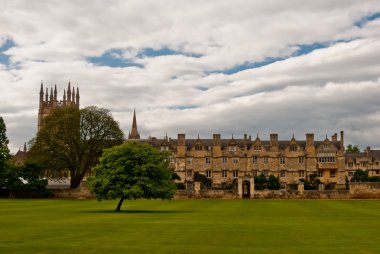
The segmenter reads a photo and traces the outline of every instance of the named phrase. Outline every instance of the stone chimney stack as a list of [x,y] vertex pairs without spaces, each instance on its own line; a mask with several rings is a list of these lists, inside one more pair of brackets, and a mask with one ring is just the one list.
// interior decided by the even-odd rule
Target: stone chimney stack
[[309,155],[313,155],[315,153],[314,138],[314,134],[312,133],[307,133],[306,136],[306,145],[305,149],[307,154]]
[[367,158],[368,157],[372,156],[371,155],[371,150],[370,146],[367,146],[366,150],[365,150]]
[[220,142],[221,136],[220,134],[213,134],[213,146],[220,146]]
[[314,135],[313,133],[310,133],[306,134],[306,145],[307,147],[312,146],[314,147]]
[[278,148],[278,134],[270,134],[270,144],[271,150],[277,150]]
[[343,150],[345,150],[344,141],[344,132],[342,131],[340,131],[340,136],[341,150],[345,151]]
[[220,157],[221,155],[221,142],[220,144],[221,135],[219,134],[213,134],[213,146],[212,150],[214,158],[215,157]]
[[185,134],[178,134],[177,147],[177,156],[180,157],[185,157],[186,153],[185,136]]

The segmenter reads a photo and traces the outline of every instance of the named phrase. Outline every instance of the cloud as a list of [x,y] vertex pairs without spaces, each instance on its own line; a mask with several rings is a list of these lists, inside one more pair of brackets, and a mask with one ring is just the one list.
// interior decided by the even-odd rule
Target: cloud
[[7,61],[0,61],[1,113],[6,122],[13,153],[36,133],[39,85],[42,79],[46,86],[57,85],[60,98],[69,80],[80,88],[82,106],[96,105],[110,109],[127,134],[130,128],[133,108],[137,110],[138,126],[143,137],[150,135],[161,137],[167,133],[172,136],[182,132],[194,137],[199,133],[203,137],[209,137],[215,132],[227,137],[247,133],[267,139],[270,132],[276,132],[284,139],[289,139],[294,132],[297,139],[304,139],[305,132],[315,132],[320,139],[342,129],[346,131],[346,141],[364,147],[368,145],[380,148],[380,143],[374,137],[379,135],[379,108],[378,104],[380,69],[380,7],[376,0],[350,1],[335,0],[310,2],[270,0],[266,1],[198,1],[180,2],[172,0],[154,1],[95,1],[90,4],[86,1],[56,1],[43,2],[1,1],[4,11],[0,17],[0,46],[12,41],[12,46],[0,52],[7,57]]

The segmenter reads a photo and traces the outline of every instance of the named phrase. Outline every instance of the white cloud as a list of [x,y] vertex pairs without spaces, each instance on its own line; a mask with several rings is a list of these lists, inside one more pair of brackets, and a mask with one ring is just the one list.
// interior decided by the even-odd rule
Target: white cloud
[[[36,128],[39,85],[42,79],[47,86],[57,84],[60,98],[69,80],[80,86],[82,106],[95,105],[110,109],[127,134],[130,128],[133,106],[137,109],[138,122],[141,134],[146,137],[150,134],[161,137],[167,132],[173,136],[182,131],[194,136],[199,133],[204,137],[210,137],[214,131],[224,135],[249,133],[255,135],[257,131],[265,139],[270,132],[278,132],[285,140],[294,133],[297,138],[303,139],[306,132],[314,131],[322,139],[326,133],[330,135],[342,129],[347,131],[346,141],[363,146],[369,145],[380,148],[379,133],[379,107],[378,103],[380,70],[380,19],[366,22],[362,27],[355,26],[355,22],[380,11],[380,6],[376,0],[350,1],[345,0],[325,1],[282,1],[278,0],[258,1],[118,1],[96,2],[80,1],[0,1],[4,11],[0,17],[0,44],[4,43],[6,38],[10,38],[18,45],[5,52],[19,68],[10,70],[0,63],[0,87],[2,92],[0,113],[5,119],[13,152],[35,134]],[[291,58],[258,68],[243,71],[230,75],[215,72],[248,62],[258,62],[270,58],[286,58],[291,56],[299,45],[340,41],[353,40],[349,42],[337,43],[309,54]],[[143,64],[144,68],[115,68],[94,65],[85,61],[89,57],[99,56],[113,49],[120,49],[115,57]],[[138,54],[148,47],[157,50],[165,47],[177,51],[202,56],[175,55],[139,58]]]

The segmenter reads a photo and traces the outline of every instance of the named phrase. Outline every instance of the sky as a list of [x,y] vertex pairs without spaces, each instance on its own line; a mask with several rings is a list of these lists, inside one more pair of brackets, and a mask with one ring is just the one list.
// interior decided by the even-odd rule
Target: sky
[[36,135],[40,85],[42,80],[45,87],[57,85],[58,97],[62,98],[68,82],[79,87],[81,108],[92,105],[109,109],[127,136],[132,124],[133,109],[136,109],[138,128],[142,138],[168,136],[176,139],[178,133],[185,133],[187,138],[212,138],[212,133],[220,133],[223,138],[241,138],[245,133],[268,141],[270,133],[279,133],[279,140],[290,140],[293,136],[299,140],[305,140],[305,133],[315,133],[315,140],[322,140],[343,130],[345,134],[345,145],[350,143],[361,147],[380,148],[380,0],[265,0],[219,0],[203,1],[154,0],[137,1],[123,0],[101,1],[62,0],[20,1],[0,0],[0,115],[5,119],[10,150],[14,153]]

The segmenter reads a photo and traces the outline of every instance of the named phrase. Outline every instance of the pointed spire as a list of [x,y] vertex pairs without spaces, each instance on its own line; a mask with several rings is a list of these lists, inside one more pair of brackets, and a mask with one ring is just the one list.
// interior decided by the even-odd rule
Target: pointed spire
[[40,96],[40,103],[41,101],[42,103],[44,94],[43,89],[43,84],[41,79],[41,81],[40,94],[39,92]]
[[233,133],[232,135],[232,139],[234,139]]
[[45,101],[47,102],[49,97],[48,96],[48,88],[46,88]]
[[26,145],[26,141],[24,144],[24,150],[22,151],[26,152],[27,150]]
[[294,137],[294,132],[292,135],[292,139],[296,139]]
[[70,102],[71,100],[71,87],[70,80],[68,84],[67,95],[67,101]]
[[63,105],[66,105],[66,91],[64,88],[63,99]]
[[76,103],[79,107],[79,101],[80,97],[79,92],[79,88],[77,85],[76,99]]
[[54,101],[57,101],[57,87],[55,83],[54,90]]
[[75,94],[75,90],[73,87],[72,98],[72,102],[76,103],[75,102],[75,97],[76,99]]
[[134,110],[133,119],[131,132],[130,133],[128,139],[140,139],[140,136],[138,132],[137,128],[136,113],[134,108]]
[[53,101],[53,89],[51,86],[50,97],[50,101]]

